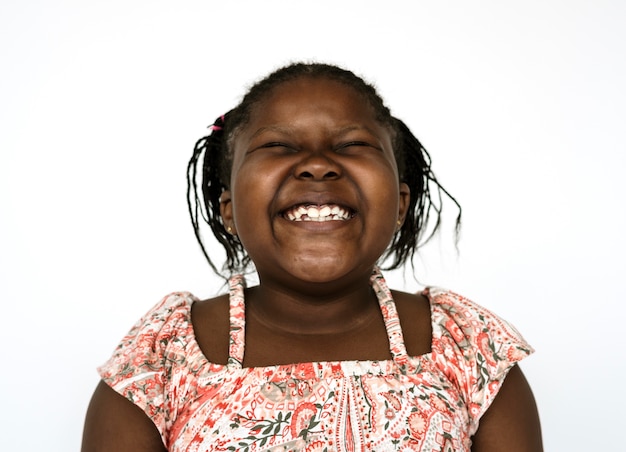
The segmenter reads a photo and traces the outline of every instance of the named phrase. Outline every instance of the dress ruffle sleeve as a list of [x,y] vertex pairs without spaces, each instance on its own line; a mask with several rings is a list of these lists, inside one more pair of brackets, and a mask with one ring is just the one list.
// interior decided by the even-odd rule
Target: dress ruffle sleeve
[[438,366],[446,375],[451,382],[456,385],[468,408],[471,435],[477,431],[479,420],[489,407],[497,394],[509,370],[518,362],[535,351],[512,325],[481,306],[455,293],[435,288],[431,288],[426,291],[431,301],[433,324],[433,332],[432,355]]
[[177,375],[185,360],[186,338],[191,327],[190,320],[190,308],[194,298],[189,293],[173,293],[163,299],[136,323],[116,348],[110,359],[103,365],[97,368],[102,380],[116,391],[141,408],[156,425],[166,445],[167,432],[171,426],[177,412],[176,391],[171,384],[181,377]]

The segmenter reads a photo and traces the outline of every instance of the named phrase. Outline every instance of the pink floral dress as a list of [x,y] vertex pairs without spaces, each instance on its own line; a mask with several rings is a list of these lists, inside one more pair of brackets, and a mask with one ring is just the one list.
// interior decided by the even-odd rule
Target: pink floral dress
[[230,279],[230,357],[226,365],[212,363],[203,355],[195,338],[191,320],[191,304],[198,299],[188,293],[174,293],[165,298],[134,326],[99,372],[106,383],[138,406],[151,418],[161,434],[165,446],[172,451],[469,451],[480,419],[496,395],[509,369],[518,361],[532,353],[532,349],[513,327],[487,310],[452,292],[432,288],[423,291],[430,301],[433,334],[430,353],[419,356],[407,356],[395,304],[381,274],[377,270],[370,279],[378,298],[388,333],[392,359],[385,361],[314,362],[254,368],[243,368],[245,319],[244,312],[244,280],[240,275]]

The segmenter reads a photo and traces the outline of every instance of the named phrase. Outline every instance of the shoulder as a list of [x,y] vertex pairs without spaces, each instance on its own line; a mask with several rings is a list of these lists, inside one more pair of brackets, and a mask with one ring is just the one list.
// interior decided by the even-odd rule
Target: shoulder
[[430,301],[432,316],[433,339],[431,356],[439,369],[454,383],[464,396],[472,423],[472,432],[476,431],[478,421],[488,408],[499,391],[506,376],[516,363],[525,358],[534,351],[518,331],[509,323],[489,310],[463,296],[447,290],[436,288],[430,288],[423,291]]
[[[197,341],[192,320],[192,312],[198,307],[200,313],[207,312],[209,316],[223,308],[223,297],[201,301],[189,292],[174,292],[163,298],[138,321],[123,338],[108,361],[98,368],[103,383],[141,409],[156,426],[163,436],[171,426],[171,413],[176,412],[194,390],[197,380],[196,373],[210,365]],[[100,389],[105,395],[112,392]],[[202,320],[206,317],[203,313],[198,317]]]
[[139,338],[156,338],[158,336],[162,341],[165,336],[172,336],[176,334],[175,331],[189,326],[190,322],[191,307],[198,299],[189,292],[174,292],[164,297],[136,322],[117,347],[119,349],[132,344],[136,345]]
[[469,299],[452,291],[439,288],[426,288],[423,293],[430,300],[434,339],[451,339],[460,347],[466,349],[470,347],[492,364],[496,364],[496,361],[503,361],[507,366],[520,360],[532,353],[533,349],[513,325],[488,309]]
[[191,306],[199,300],[192,294],[188,292],[180,291],[182,292],[172,292],[164,297],[144,314],[136,323],[131,330],[131,332],[146,326],[157,328],[166,323],[179,320],[188,320],[191,312]]
[[[173,374],[173,369],[185,362],[186,346],[192,335],[190,319],[191,307],[197,299],[188,292],[175,292],[164,297],[134,324],[130,330],[122,339],[107,362],[98,368],[103,383],[144,411],[162,434],[167,428],[167,412],[169,408],[168,394],[169,376]],[[105,395],[113,393],[101,389],[99,393],[110,400],[115,398]]]
[[173,340],[179,343],[184,342],[191,333],[191,307],[197,299],[191,294],[187,292],[174,292],[164,297],[136,322],[129,331],[122,339],[107,362],[99,368],[100,375],[108,384],[114,387],[120,384],[127,378],[153,370],[157,363],[164,360],[165,351]]

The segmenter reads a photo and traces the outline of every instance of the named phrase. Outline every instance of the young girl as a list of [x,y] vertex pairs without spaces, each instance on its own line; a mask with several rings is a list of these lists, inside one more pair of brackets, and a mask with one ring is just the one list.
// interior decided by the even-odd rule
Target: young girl
[[[101,379],[87,413],[82,451],[542,451],[539,422],[531,390],[516,363],[533,351],[513,327],[487,310],[452,292],[430,288],[417,295],[389,290],[377,265],[389,260],[392,269],[411,261],[416,248],[438,228],[442,194],[447,195],[432,173],[426,151],[401,121],[393,117],[373,88],[349,71],[323,64],[294,64],[276,71],[252,87],[239,105],[214,123],[211,134],[198,142],[189,167],[190,207],[194,229],[210,265],[216,269],[200,239],[200,221],[206,221],[226,251],[230,293],[202,302],[187,292],[168,295],[132,328],[100,371]],[[240,274],[253,264],[260,284],[249,288]],[[199,164],[201,191],[196,185]]]

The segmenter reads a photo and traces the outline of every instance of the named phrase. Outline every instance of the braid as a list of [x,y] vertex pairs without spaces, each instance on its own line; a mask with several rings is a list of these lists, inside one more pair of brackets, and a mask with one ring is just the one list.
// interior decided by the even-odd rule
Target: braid
[[[223,268],[231,273],[244,270],[250,263],[250,259],[238,238],[227,232],[221,219],[220,206],[220,197],[223,191],[229,187],[232,158],[231,141],[240,129],[249,121],[252,108],[268,96],[271,91],[283,83],[303,77],[323,78],[343,83],[362,95],[372,107],[379,122],[389,127],[394,139],[394,152],[401,182],[408,184],[411,193],[409,209],[402,227],[394,236],[382,259],[393,259],[387,269],[395,269],[412,260],[417,249],[431,239],[440,227],[444,194],[460,209],[456,219],[455,236],[457,243],[461,222],[461,206],[443,187],[432,173],[430,155],[402,121],[393,117],[374,87],[350,71],[331,65],[316,63],[294,63],[275,71],[251,87],[238,106],[216,120],[209,135],[198,140],[188,165],[187,174],[188,189],[187,194],[188,207],[195,235],[210,266],[216,273],[221,274],[209,256],[200,232],[201,220],[210,226],[213,234],[226,251],[226,259]],[[202,172],[198,175],[198,165],[202,160]]]
[[[249,262],[249,258],[238,239],[227,231],[221,219],[220,206],[220,197],[223,191],[228,188],[230,168],[230,159],[226,144],[224,126],[229,114],[217,118],[211,128],[211,133],[197,141],[187,169],[187,200],[189,213],[196,238],[206,259],[211,267],[217,274],[221,274],[209,256],[202,238],[200,228],[200,220],[209,225],[213,234],[226,251],[226,261],[223,267],[232,270],[245,268]],[[202,160],[202,170],[201,177],[198,176],[198,165]],[[200,181],[200,191],[198,186]]]
[[[430,240],[440,227],[443,207],[442,195],[448,197],[457,207],[459,211],[455,224],[455,242],[458,242],[461,223],[461,206],[453,196],[440,184],[431,168],[431,158],[426,150],[405,124],[400,120],[394,117],[396,136],[394,147],[401,181],[408,185],[411,193],[409,207],[403,224],[400,230],[394,237],[383,258],[393,257],[392,263],[385,269],[396,269],[408,261],[412,261],[415,251]],[[434,215],[434,224],[430,225],[433,213]]]

